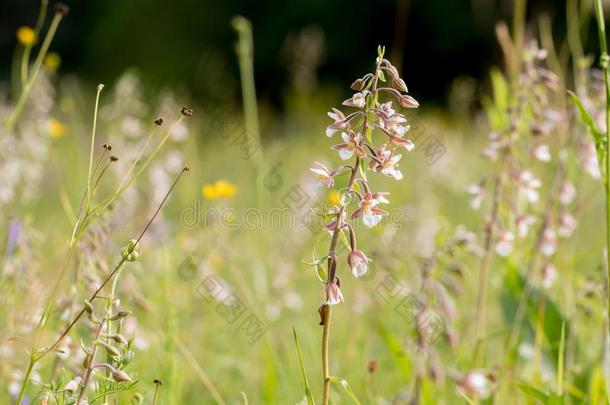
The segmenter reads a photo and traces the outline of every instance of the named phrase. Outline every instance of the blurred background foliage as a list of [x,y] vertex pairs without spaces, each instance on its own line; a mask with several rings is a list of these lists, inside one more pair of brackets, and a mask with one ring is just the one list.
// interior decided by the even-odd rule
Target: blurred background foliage
[[[253,23],[257,88],[260,100],[278,109],[285,108],[286,92],[296,89],[308,93],[319,85],[330,87],[341,86],[369,68],[371,54],[378,44],[385,44],[392,51],[391,58],[414,88],[414,94],[421,102],[445,105],[454,78],[472,77],[485,83],[490,66],[502,63],[494,32],[496,21],[510,21],[513,4],[510,0],[437,0],[321,1],[257,1],[231,0],[216,2],[197,0],[138,0],[120,1],[92,0],[72,2],[70,16],[66,19],[53,47],[63,57],[62,73],[76,73],[83,79],[110,84],[129,68],[135,68],[152,93],[168,87],[191,95],[200,104],[239,101],[238,70],[234,50],[235,35],[230,24],[231,17],[238,14],[248,17]],[[14,47],[14,33],[19,25],[35,23],[39,1],[35,0],[3,0],[3,11],[0,15],[0,52],[4,61],[10,61]],[[556,38],[565,38],[566,0],[540,0],[529,4],[527,20],[535,26],[539,15],[548,14],[552,19]],[[0,72],[3,81],[9,76],[10,63],[3,63]],[[589,38],[595,39],[589,23]],[[474,86],[475,81],[460,81]]]

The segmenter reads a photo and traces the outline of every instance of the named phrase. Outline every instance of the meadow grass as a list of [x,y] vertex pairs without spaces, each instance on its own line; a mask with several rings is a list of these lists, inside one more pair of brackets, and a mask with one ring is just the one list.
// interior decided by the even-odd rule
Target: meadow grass
[[[185,109],[174,94],[146,98],[137,74],[127,73],[115,83],[96,87],[58,76],[43,63],[50,44],[44,39],[33,60],[15,64],[24,82],[13,102],[3,109],[0,196],[2,214],[0,293],[0,403],[131,404],[452,403],[608,403],[610,353],[608,281],[601,216],[609,213],[608,64],[604,26],[600,24],[602,77],[582,60],[568,60],[558,53],[543,19],[540,24],[540,45],[524,32],[525,1],[517,1],[512,34],[501,24],[496,31],[507,63],[490,74],[491,90],[481,93],[482,111],[467,116],[459,102],[445,112],[425,107],[406,115],[415,149],[402,152],[403,182],[361,167],[358,153],[344,176],[335,176],[333,186],[323,189],[307,170],[315,160],[330,168],[340,162],[329,150],[327,110],[347,98],[357,103],[349,90],[320,88],[315,95],[291,92],[282,117],[265,105],[256,105],[251,67],[251,34],[247,20],[237,19],[246,119],[236,107]],[[352,207],[341,198],[353,193],[362,199],[369,189],[387,191],[392,201],[382,222],[368,230],[357,216],[345,226],[323,227]],[[574,59],[584,53],[575,39],[575,26],[566,42]],[[364,118],[373,119],[377,99],[364,97]],[[366,272],[349,251],[366,250]],[[370,79],[377,81],[384,53],[380,54]],[[46,37],[51,41],[60,19],[56,16]],[[25,59],[35,50],[33,44],[23,44]],[[596,10],[599,22],[604,13],[598,0]],[[408,84],[417,95],[417,82]],[[340,207],[328,215],[328,206]]]

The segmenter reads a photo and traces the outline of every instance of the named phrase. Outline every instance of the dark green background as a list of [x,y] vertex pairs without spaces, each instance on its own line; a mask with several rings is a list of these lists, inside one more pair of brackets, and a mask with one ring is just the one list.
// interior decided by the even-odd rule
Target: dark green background
[[[385,44],[392,52],[394,44],[402,42],[403,61],[402,71],[415,96],[424,101],[443,103],[451,81],[462,74],[484,79],[490,66],[502,62],[495,38],[494,23],[500,20],[510,21],[513,4],[512,0],[451,0],[299,1],[180,0],[174,1],[152,0],[80,0],[68,2],[71,11],[61,28],[53,48],[63,56],[62,73],[75,72],[89,81],[109,83],[129,67],[136,67],[151,90],[167,87],[186,91],[199,100],[218,101],[237,98],[237,66],[233,50],[235,35],[230,26],[230,18],[237,14],[245,15],[253,21],[255,48],[255,67],[259,97],[281,108],[282,93],[288,84],[286,66],[280,55],[280,50],[288,34],[313,24],[321,27],[325,34],[326,56],[318,72],[321,84],[342,85],[369,69],[375,54],[376,44]],[[3,10],[0,16],[0,50],[3,62],[0,73],[5,80],[8,76],[16,28],[24,24],[34,25],[38,7],[38,0],[2,0]],[[564,38],[565,1],[529,1],[527,20],[534,24],[539,13],[546,12],[553,17],[557,38]]]

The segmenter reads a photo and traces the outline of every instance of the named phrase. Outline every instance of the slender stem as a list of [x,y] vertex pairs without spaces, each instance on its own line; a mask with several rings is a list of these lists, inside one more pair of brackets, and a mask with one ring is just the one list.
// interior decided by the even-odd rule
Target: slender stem
[[[598,28],[601,56],[601,67],[603,71],[604,77],[606,97],[606,118],[605,149],[604,157],[605,157],[605,185],[606,209],[606,267],[610,269],[610,156],[609,158],[610,146],[610,76],[609,67],[610,59],[608,55],[608,49],[606,37],[602,0],[596,0],[596,15],[598,23]],[[607,319],[610,319],[610,277],[606,277],[606,282],[607,314],[606,312]],[[610,321],[607,323],[610,328]],[[610,329],[606,333],[610,333]]]
[[[168,191],[153,215],[131,248],[126,252],[110,274],[107,276],[98,288],[89,299],[89,303],[98,298],[99,294],[108,283],[121,269],[129,254],[133,252],[147,231],[154,221],[181,177],[188,169],[185,167],[178,176]],[[74,326],[77,322],[85,313],[85,309],[84,306],[56,341],[43,352],[39,357],[40,359],[59,345],[59,344]]]
[[324,305],[324,320],[322,346],[322,354],[323,376],[323,380],[324,384],[323,388],[323,399],[322,403],[325,405],[329,404],[330,388],[330,380],[329,357],[329,348],[330,326],[330,319],[332,315],[332,305]]
[[[87,360],[87,366],[83,374],[81,389],[77,400],[76,405],[80,405],[83,397],[86,392],[91,375],[96,354],[97,354],[97,344],[94,344],[92,351]],[[103,319],[99,325],[96,331],[95,340],[99,339],[104,323]]]
[[[325,303],[324,308],[324,317],[322,347],[323,375],[323,405],[328,405],[330,390],[329,350],[330,325],[332,313],[331,305]],[[335,253],[339,235],[341,231],[341,220],[346,207],[342,205],[337,214],[336,226],[333,233],[329,250],[328,271],[327,284],[335,283],[336,258]],[[351,174],[346,194],[350,193],[355,183],[360,160],[360,157],[357,155]]]
[[101,92],[104,86],[100,84],[97,88],[97,91],[95,103],[91,139],[90,154],[89,165],[87,183],[87,211],[89,211],[90,204],[92,199],[91,190],[92,177],[93,165],[94,153],[95,141],[97,122],[99,103]]
[[516,0],[515,3],[513,19],[513,34],[515,46],[514,64],[511,68],[513,69],[513,77],[517,76],[522,60],[522,51],[524,44],[525,24],[527,4],[527,0]]
[[160,384],[156,384],[153,398],[152,405],[156,405],[157,393],[158,393],[159,385]]
[[[254,49],[252,31],[252,26],[249,20],[242,16],[238,16],[233,19],[232,23],[234,28],[238,34],[238,41],[236,45],[236,51],[238,58],[242,91],[242,100],[244,108],[245,124],[247,135],[252,138],[252,143],[246,142],[245,147],[247,148],[246,155],[254,154],[256,159],[260,159],[260,131],[259,126],[253,63],[253,55]],[[250,150],[251,146],[254,149]]]
[[[330,396],[330,379],[329,356],[329,346],[330,328],[332,313],[331,305],[324,303],[322,350],[323,372],[323,398],[322,405],[328,405]],[[328,255],[328,265],[327,286],[332,283],[335,283],[336,259],[335,251],[342,225],[342,219],[346,206],[342,204],[337,214],[335,227],[332,237]],[[378,102],[378,90],[377,86],[383,57],[383,52],[381,52],[377,60],[374,76],[370,84],[371,98],[367,99],[362,130],[363,135],[374,128],[369,126],[368,119],[370,110],[376,106]],[[345,195],[350,195],[353,190],[360,164],[360,156],[356,154],[354,165],[351,168],[351,173]]]
[[499,174],[495,181],[492,208],[490,219],[486,233],[484,252],[479,272],[479,285],[477,301],[476,322],[476,342],[474,354],[474,364],[478,365],[481,355],[484,360],[485,346],[485,330],[488,275],[492,257],[492,245],[495,235],[496,220],[497,220],[502,184],[501,174]]
[[[101,210],[104,210],[121,194],[138,178],[167,141],[173,132],[180,124],[183,120],[185,116],[180,116],[168,130],[162,139],[143,163],[139,167],[137,171],[130,177],[126,177],[122,184],[118,187],[116,191],[91,210],[93,212],[97,212]],[[142,154],[141,152],[136,160],[129,170],[128,174],[131,173],[140,160]],[[145,142],[145,147],[149,143]]]
[[32,352],[30,359],[26,372],[24,376],[24,381],[22,384],[17,401],[16,400],[16,405],[21,405],[23,399],[27,388],[27,383],[28,383],[32,373],[36,360],[35,356]]
[[10,133],[14,127],[25,105],[25,103],[35,83],[42,65],[51,43],[63,16],[64,15],[60,12],[55,13],[55,14],[45,38],[34,62],[32,74],[23,90],[20,94],[14,110],[13,111],[6,122],[6,130]]
[[536,320],[535,337],[534,341],[535,345],[533,367],[533,377],[537,383],[540,377],[542,356],[542,347],[544,335],[544,328],[545,306],[546,302],[544,293],[543,293],[542,288],[539,293],[538,302],[538,315]]
[[100,337],[105,321],[106,320],[102,319],[99,324],[96,331],[93,348],[90,355],[88,355],[87,362],[87,366],[83,373],[81,389],[77,400],[75,405],[80,405],[81,402],[86,392],[90,378],[92,373],[98,345],[96,342]]

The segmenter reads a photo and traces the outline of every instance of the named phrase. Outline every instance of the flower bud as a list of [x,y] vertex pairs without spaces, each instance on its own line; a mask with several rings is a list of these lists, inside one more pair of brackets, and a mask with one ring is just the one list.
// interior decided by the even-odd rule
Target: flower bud
[[119,334],[106,334],[105,337],[106,337],[113,340],[117,343],[122,344],[126,344],[127,342],[127,340],[123,335]]
[[99,340],[95,343],[97,343],[104,348],[107,352],[113,356],[120,356],[121,353],[120,352],[117,348],[103,341]]
[[393,78],[392,84],[394,88],[402,92],[408,92],[408,89],[406,84],[403,79],[399,77],[394,77],[396,78]]
[[326,305],[334,305],[338,304],[343,301],[343,296],[340,289],[339,285],[335,282],[331,282],[326,285],[326,298],[327,296]]
[[348,263],[354,276],[354,277],[358,278],[364,275],[367,271],[367,264],[370,260],[361,250],[356,249],[349,253],[348,258]]
[[404,108],[417,108],[419,107],[419,103],[412,97],[408,95],[402,95],[399,100],[399,104]]
[[67,392],[72,393],[76,392],[79,388],[80,387],[81,377],[78,376],[76,377],[65,384],[63,389]]
[[131,239],[128,243],[127,245],[127,249],[131,250],[134,249],[137,243],[137,241],[136,239]]
[[483,399],[487,398],[490,394],[490,379],[480,370],[473,370],[467,374],[458,382],[458,386],[466,393],[470,395],[481,397]]
[[364,89],[365,87],[365,81],[360,78],[358,79],[356,79],[351,85],[351,89],[355,91],[360,91]]

